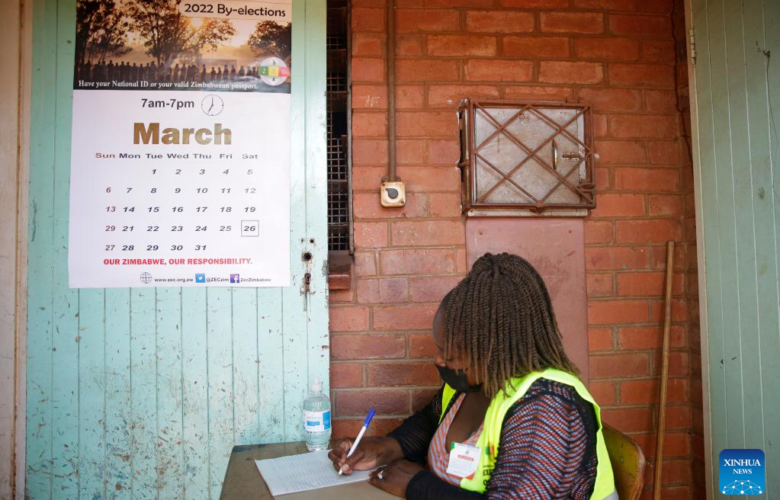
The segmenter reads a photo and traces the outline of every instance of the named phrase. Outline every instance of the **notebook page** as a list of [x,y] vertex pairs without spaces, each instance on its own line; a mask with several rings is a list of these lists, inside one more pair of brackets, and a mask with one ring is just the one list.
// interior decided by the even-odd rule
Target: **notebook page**
[[339,476],[327,455],[330,450],[323,450],[272,459],[257,460],[256,465],[271,493],[274,497],[287,494],[369,480],[369,471],[356,471],[349,475]]

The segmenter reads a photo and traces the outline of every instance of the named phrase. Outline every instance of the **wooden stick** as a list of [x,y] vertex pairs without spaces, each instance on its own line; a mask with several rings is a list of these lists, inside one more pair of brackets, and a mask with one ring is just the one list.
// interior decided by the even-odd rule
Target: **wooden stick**
[[673,241],[668,241],[667,246],[665,303],[663,339],[662,344],[662,359],[661,384],[658,417],[657,442],[654,475],[654,500],[660,500],[661,495],[663,459],[664,451],[665,422],[668,384],[670,330],[671,326],[671,310],[675,245]]

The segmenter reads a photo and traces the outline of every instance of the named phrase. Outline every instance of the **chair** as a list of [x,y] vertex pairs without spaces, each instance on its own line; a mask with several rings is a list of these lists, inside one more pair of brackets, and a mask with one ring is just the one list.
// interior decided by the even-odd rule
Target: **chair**
[[640,497],[644,484],[644,472],[646,464],[644,455],[638,444],[628,436],[607,424],[603,424],[603,434],[613,471],[616,489],[620,500],[636,500]]

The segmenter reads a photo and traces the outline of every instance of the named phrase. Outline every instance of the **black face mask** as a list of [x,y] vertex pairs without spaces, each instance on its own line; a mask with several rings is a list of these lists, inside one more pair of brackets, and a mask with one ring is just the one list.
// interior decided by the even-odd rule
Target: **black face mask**
[[455,370],[448,367],[442,367],[436,364],[436,366],[443,381],[458,392],[471,393],[481,391],[481,384],[470,386],[468,383],[467,377],[464,371],[460,370]]

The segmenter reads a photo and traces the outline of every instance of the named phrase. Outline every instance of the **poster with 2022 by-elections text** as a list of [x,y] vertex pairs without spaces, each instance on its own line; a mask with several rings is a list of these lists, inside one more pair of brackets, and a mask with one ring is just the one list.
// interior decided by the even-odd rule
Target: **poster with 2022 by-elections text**
[[69,283],[72,288],[191,286],[289,286],[290,162],[291,0],[275,2],[198,0],[78,0],[73,103],[69,242]]

